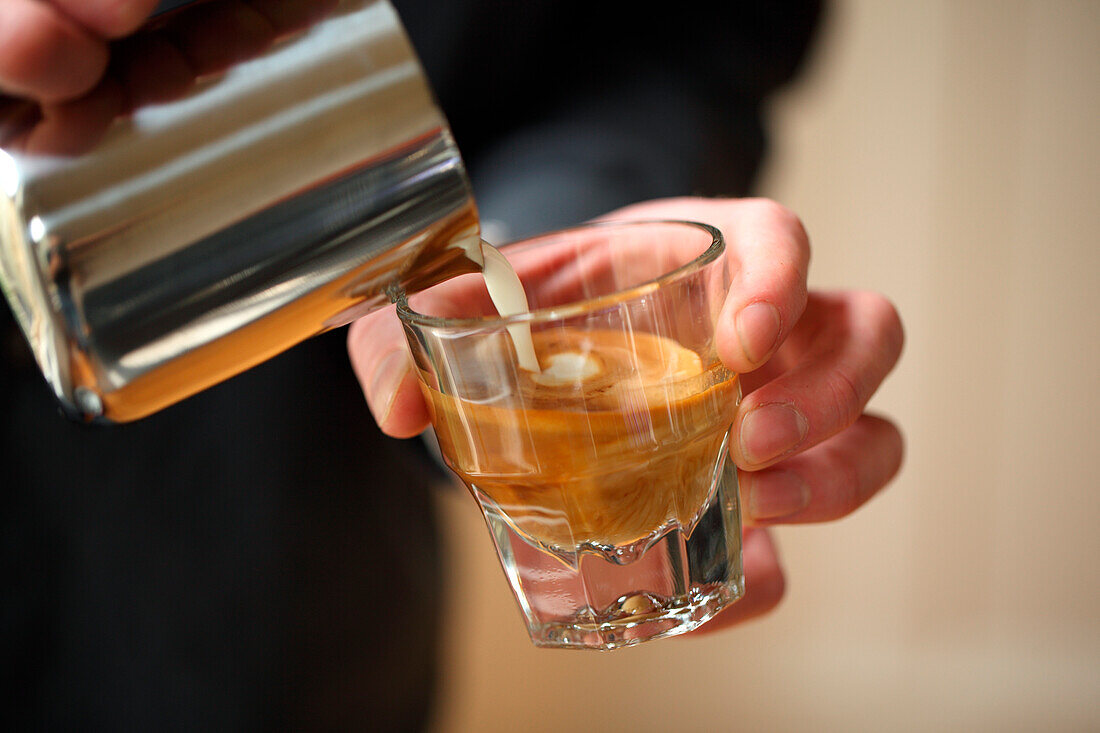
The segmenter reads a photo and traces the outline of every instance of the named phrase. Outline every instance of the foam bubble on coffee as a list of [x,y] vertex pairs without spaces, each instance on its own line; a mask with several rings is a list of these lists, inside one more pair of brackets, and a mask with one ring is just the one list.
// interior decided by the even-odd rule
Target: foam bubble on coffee
[[570,384],[574,384],[599,374],[602,370],[600,363],[591,355],[578,352],[565,351],[552,354],[546,358],[548,365],[544,370],[532,377],[536,383],[551,386]]

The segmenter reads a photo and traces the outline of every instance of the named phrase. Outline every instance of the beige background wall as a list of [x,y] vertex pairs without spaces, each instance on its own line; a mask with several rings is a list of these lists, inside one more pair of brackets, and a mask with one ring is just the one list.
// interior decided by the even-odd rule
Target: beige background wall
[[438,731],[566,730],[984,731],[1100,729],[1100,479],[1100,145],[1100,1],[850,0],[835,3],[807,74],[773,109],[774,148],[763,190],[800,212],[815,243],[814,287],[871,287],[896,301],[908,329],[907,353],[871,406],[900,420],[908,440],[908,462],[894,485],[855,516],[836,524],[779,530],[790,590],[781,608],[764,620],[707,638],[666,641],[604,655],[532,649],[471,499],[455,491],[439,496],[450,547],[445,676]]

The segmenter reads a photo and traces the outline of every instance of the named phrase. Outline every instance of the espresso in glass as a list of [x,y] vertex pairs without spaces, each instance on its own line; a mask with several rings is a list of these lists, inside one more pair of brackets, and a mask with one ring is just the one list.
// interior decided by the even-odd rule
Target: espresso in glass
[[[740,523],[735,471],[727,458],[728,440],[739,398],[738,378],[721,364],[714,347],[714,324],[727,281],[720,237],[713,229],[686,223],[651,222],[583,227],[504,249],[525,287],[533,312],[495,317],[483,286],[468,275],[398,303],[443,457],[479,502],[534,643],[543,646],[608,649],[687,631],[701,624],[742,594]],[[657,257],[648,240],[654,237],[682,239],[673,258]],[[538,369],[520,355],[528,333]]]
[[670,339],[650,334],[562,329],[534,333],[535,352],[546,366],[541,373],[520,372],[518,382],[524,396],[523,408],[449,396],[431,388],[424,388],[439,444],[452,469],[526,539],[576,565],[576,554],[592,551],[618,563],[635,557],[670,526],[694,528],[711,487],[713,470],[736,406],[736,377],[718,363],[704,366],[699,356]]

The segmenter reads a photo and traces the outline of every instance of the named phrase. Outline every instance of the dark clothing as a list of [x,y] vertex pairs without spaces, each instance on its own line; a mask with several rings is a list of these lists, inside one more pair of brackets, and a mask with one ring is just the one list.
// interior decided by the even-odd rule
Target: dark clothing
[[438,552],[424,462],[410,459],[406,445],[380,437],[348,365],[341,333],[320,338],[141,422],[104,428],[79,425],[62,418],[41,377],[26,358],[3,363],[3,506],[3,691],[12,696],[0,710],[9,730],[149,730],[362,729],[365,719],[381,730],[417,730],[427,720],[441,597]]
[[[441,596],[427,462],[413,455],[416,444],[387,440],[377,431],[346,361],[342,330],[313,340],[260,367],[135,424],[95,429],[63,420],[6,311],[1,322],[0,401],[6,416],[0,441],[2,560],[0,667],[5,675],[0,720],[5,729],[118,730],[417,730],[429,717]],[[516,234],[569,224],[636,200],[693,193],[746,193],[765,147],[760,108],[765,95],[795,72],[818,14],[817,2],[682,4],[656,16],[637,4],[407,0],[397,3],[469,164],[483,216],[506,222]]]
[[749,191],[766,146],[761,107],[765,98],[798,71],[821,13],[821,0],[690,2],[658,9],[643,4],[565,0],[538,2],[397,0],[396,4],[440,100],[470,170],[482,216],[506,222],[517,236],[580,222],[619,206],[661,196],[700,195],[743,195]]

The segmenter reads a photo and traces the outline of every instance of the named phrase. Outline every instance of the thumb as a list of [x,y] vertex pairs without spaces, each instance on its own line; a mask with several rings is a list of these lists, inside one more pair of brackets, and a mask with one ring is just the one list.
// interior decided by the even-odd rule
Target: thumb
[[395,310],[392,306],[368,315],[353,323],[348,332],[348,350],[352,365],[376,422],[384,433],[396,438],[406,438],[414,436],[426,429],[429,423],[429,415]]

